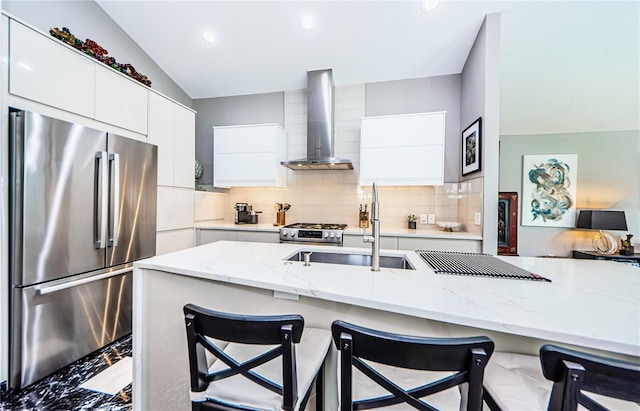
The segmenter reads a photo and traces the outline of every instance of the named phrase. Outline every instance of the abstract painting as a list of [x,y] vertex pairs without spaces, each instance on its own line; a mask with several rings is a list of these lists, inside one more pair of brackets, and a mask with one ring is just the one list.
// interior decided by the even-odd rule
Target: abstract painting
[[552,227],[575,227],[576,216],[577,158],[577,154],[557,154],[553,155],[523,155],[522,195],[522,225]]

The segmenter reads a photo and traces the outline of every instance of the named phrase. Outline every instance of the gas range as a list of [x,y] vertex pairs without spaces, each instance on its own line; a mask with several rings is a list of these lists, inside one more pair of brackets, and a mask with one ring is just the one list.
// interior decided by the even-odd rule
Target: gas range
[[342,246],[343,242],[343,232],[347,226],[346,224],[327,224],[305,223],[295,223],[280,228],[280,243],[316,244]]

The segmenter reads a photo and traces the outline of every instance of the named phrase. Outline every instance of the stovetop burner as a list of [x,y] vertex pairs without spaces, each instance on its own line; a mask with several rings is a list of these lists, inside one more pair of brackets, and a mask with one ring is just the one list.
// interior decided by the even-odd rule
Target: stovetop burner
[[287,225],[283,227],[286,228],[307,229],[311,230],[313,229],[322,230],[343,230],[348,226],[345,224],[333,224],[323,223],[325,224],[317,223],[296,223],[294,224]]

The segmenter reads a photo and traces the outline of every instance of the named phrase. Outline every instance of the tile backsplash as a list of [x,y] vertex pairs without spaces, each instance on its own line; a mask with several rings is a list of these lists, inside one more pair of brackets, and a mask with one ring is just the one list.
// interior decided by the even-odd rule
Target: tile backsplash
[[[262,211],[260,223],[276,222],[275,203],[290,203],[292,208],[286,214],[286,224],[298,222],[345,223],[352,227],[358,227],[359,204],[371,204],[371,187],[359,187],[358,180],[360,153],[360,118],[365,116],[365,85],[335,86],[335,119],[334,124],[335,156],[351,159],[355,170],[335,171],[287,171],[287,188],[233,188],[228,191],[224,221],[234,222],[234,205],[237,201],[252,204],[255,211]],[[414,214],[419,218],[419,214],[436,214],[436,221],[457,221],[463,224],[462,230],[481,235],[481,226],[474,225],[474,214],[482,211],[482,177],[459,183],[446,183],[440,186],[379,187],[380,219],[383,231],[406,228],[407,215]],[[288,159],[306,158],[306,96],[304,90],[285,92],[285,129],[288,134]],[[417,230],[436,229],[434,225],[417,224]]]

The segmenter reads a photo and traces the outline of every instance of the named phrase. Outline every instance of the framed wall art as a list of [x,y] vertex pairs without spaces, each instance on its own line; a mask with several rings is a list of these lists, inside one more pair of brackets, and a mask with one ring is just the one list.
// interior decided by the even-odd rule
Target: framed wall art
[[461,144],[462,152],[462,176],[464,176],[474,172],[480,171],[481,167],[481,146],[482,142],[481,139],[482,119],[479,118],[462,132],[462,140]]
[[523,155],[522,182],[522,205],[521,210],[523,226],[560,227],[575,227],[577,210],[576,205],[577,171],[577,154],[555,154],[551,155]]
[[498,203],[498,255],[517,255],[517,237],[518,215],[518,193],[514,192],[500,192]]

